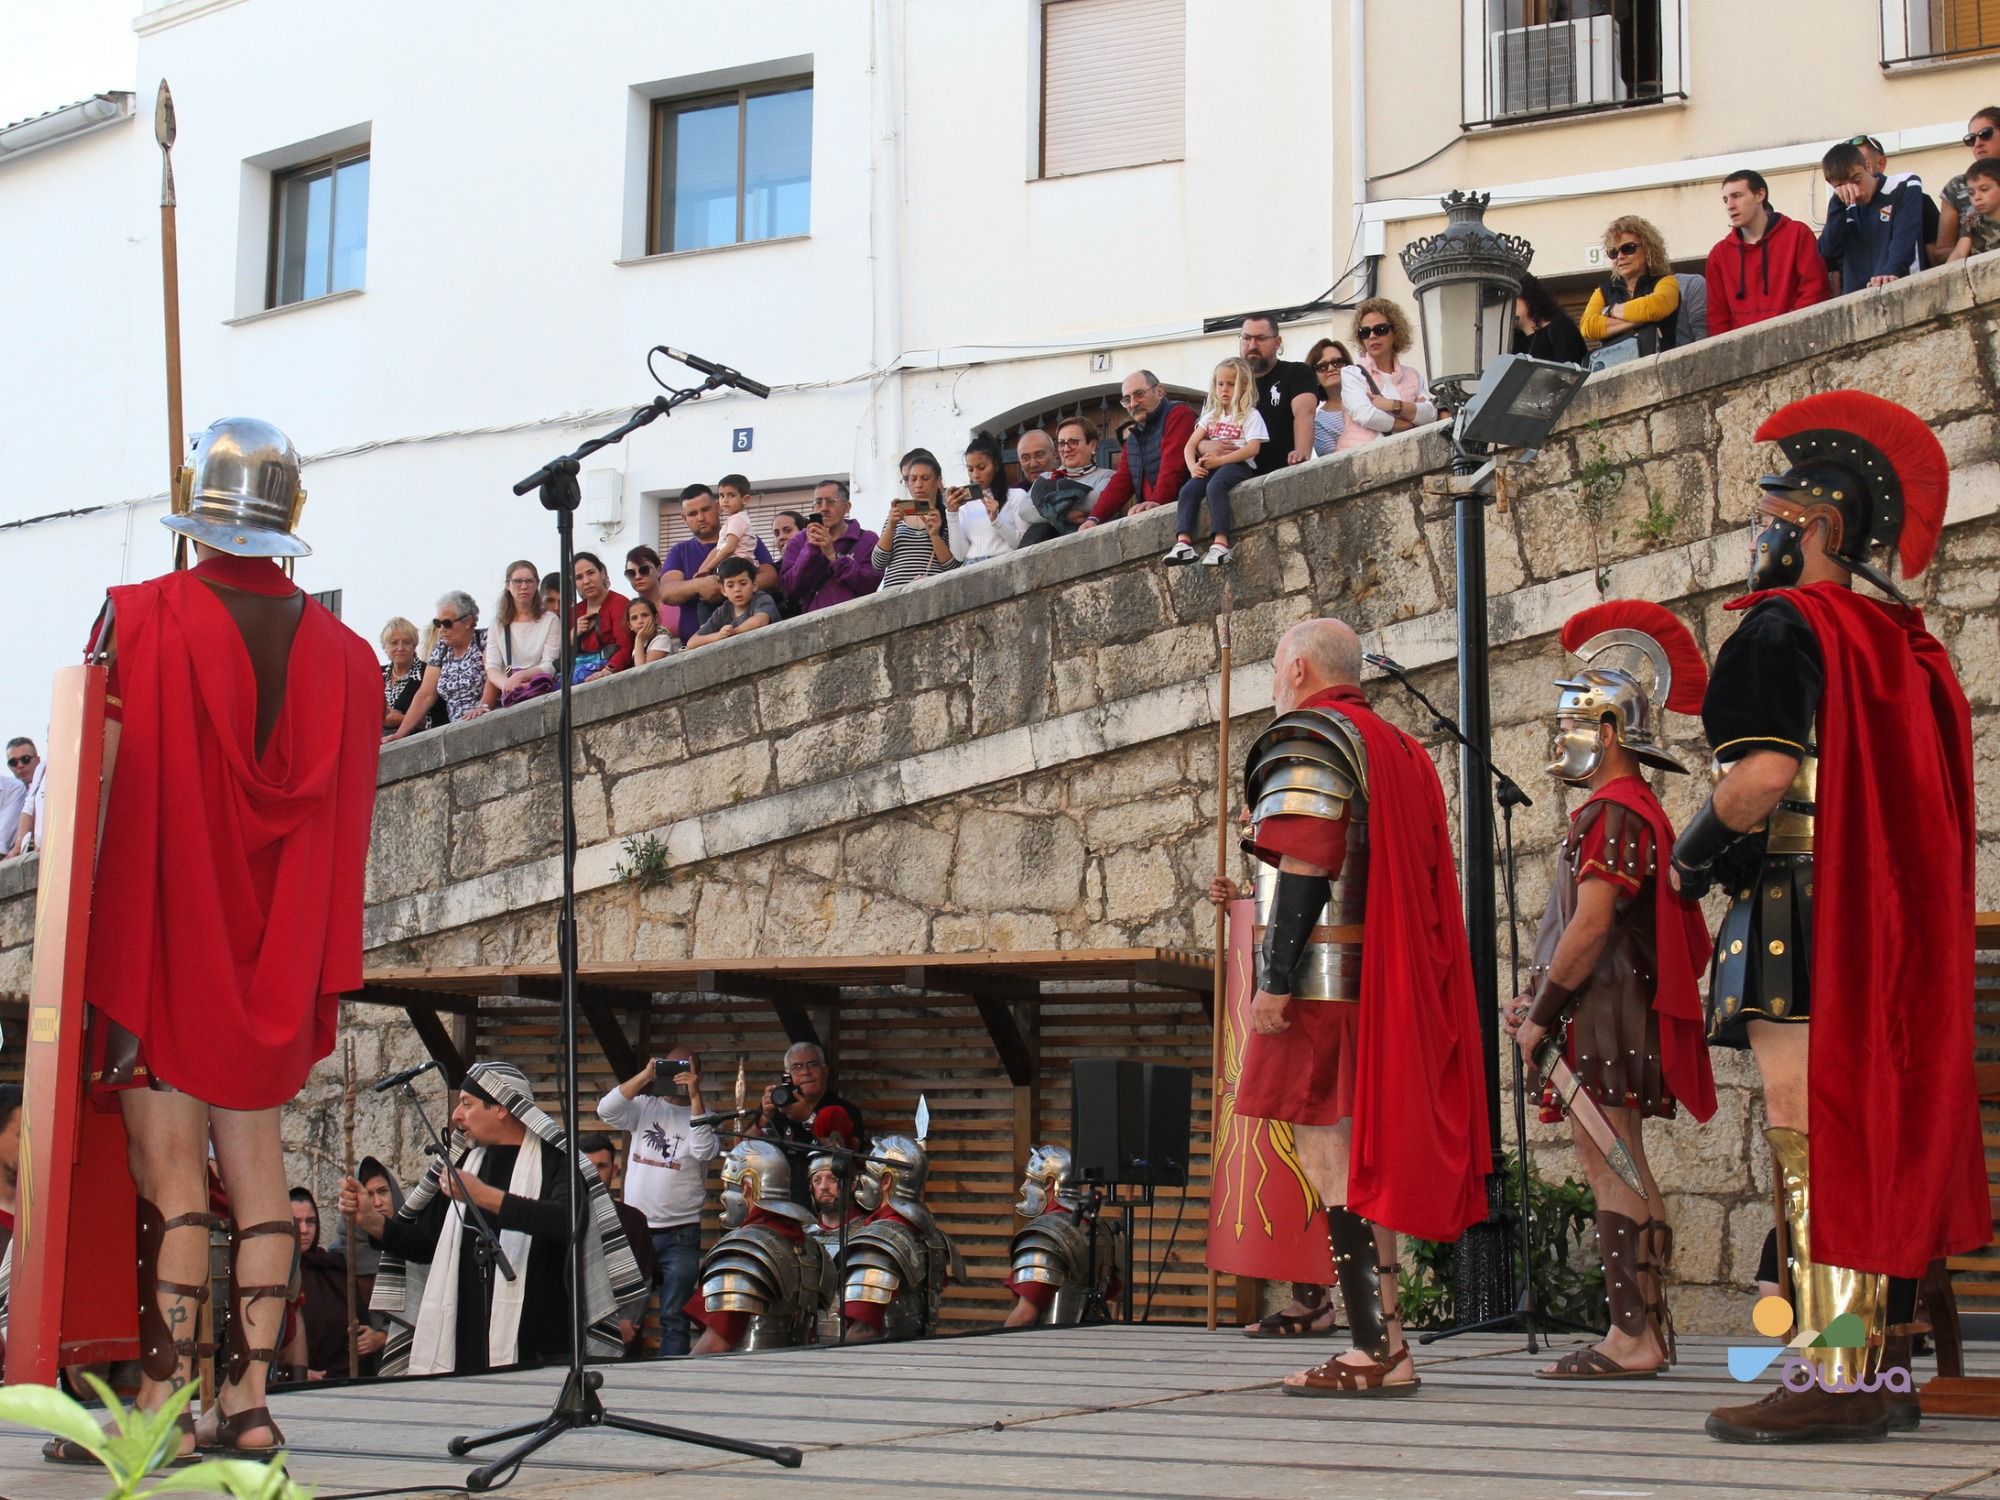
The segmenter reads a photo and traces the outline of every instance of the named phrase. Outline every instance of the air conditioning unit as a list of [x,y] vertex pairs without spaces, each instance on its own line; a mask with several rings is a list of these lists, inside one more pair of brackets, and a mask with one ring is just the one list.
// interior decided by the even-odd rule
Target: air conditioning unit
[[1496,31],[1489,35],[1489,101],[1493,119],[1506,119],[1616,102],[1628,96],[1618,68],[1618,29],[1612,16],[1598,16]]

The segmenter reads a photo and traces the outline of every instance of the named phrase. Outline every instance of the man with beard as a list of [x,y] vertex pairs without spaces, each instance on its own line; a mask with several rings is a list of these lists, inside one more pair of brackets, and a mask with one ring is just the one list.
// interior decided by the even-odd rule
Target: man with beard
[[1314,450],[1314,414],[1322,399],[1314,374],[1305,363],[1282,360],[1283,341],[1275,317],[1262,313],[1243,319],[1239,335],[1239,354],[1249,365],[1257,383],[1257,407],[1271,436],[1257,457],[1257,473],[1262,476],[1313,457]]

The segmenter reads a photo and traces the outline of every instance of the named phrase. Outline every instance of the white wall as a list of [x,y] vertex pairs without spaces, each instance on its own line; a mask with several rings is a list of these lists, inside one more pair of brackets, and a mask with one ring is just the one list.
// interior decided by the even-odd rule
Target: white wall
[[[0,497],[0,522],[99,504],[111,512],[0,531],[28,637],[0,685],[0,734],[42,733],[49,670],[74,656],[103,586],[163,571],[166,456],[153,91],[162,75],[174,86],[186,426],[241,412],[277,421],[308,456],[303,586],[343,589],[346,619],[370,639],[389,614],[424,620],[441,589],[465,588],[487,603],[512,556],[553,564],[551,523],[509,484],[653,394],[644,351],[661,342],[709,354],[779,388],[768,403],[714,395],[596,459],[625,473],[625,522],[609,536],[580,525],[579,544],[612,554],[653,537],[653,496],[739,467],[754,476],[852,473],[863,519],[885,512],[899,452],[921,442],[953,462],[975,424],[1049,394],[1110,384],[1141,362],[1197,386],[1229,339],[1195,337],[1202,315],[1313,298],[1339,271],[1330,173],[1312,143],[1329,138],[1332,7],[1189,1],[1187,161],[1033,182],[1040,12],[1035,0],[734,0],[727,5],[637,0],[562,9],[514,0],[478,7],[168,0],[140,15],[138,69],[137,120],[0,167],[0,292],[9,339],[0,402],[18,482]],[[647,101],[671,81],[810,55],[815,84],[810,238],[618,264],[633,244],[633,203],[642,202]],[[261,294],[271,160],[363,127],[372,143],[365,291],[242,320]],[[1271,138],[1301,141],[1294,180],[1280,184]],[[753,453],[731,454],[730,428],[755,426]],[[1090,350],[1115,348],[1109,374],[1090,372]]]

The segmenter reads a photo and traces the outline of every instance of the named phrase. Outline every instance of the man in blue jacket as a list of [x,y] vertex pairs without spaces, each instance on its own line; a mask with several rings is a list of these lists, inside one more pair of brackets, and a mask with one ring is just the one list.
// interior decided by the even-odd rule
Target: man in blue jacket
[[1882,175],[1870,170],[1860,147],[1844,142],[1825,153],[1822,163],[1825,179],[1834,189],[1819,240],[1820,257],[1838,274],[1843,294],[1884,285],[1921,268],[1925,196],[1919,181],[1910,177],[1899,178],[1893,189]]

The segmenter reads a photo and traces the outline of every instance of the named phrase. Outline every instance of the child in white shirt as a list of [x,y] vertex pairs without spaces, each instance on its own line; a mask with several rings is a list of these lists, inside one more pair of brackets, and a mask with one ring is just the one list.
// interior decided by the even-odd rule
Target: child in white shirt
[[1212,532],[1210,548],[1198,560],[1211,567],[1231,560],[1229,492],[1257,469],[1256,457],[1270,434],[1256,403],[1257,385],[1247,362],[1233,356],[1218,363],[1212,375],[1210,393],[1185,448],[1190,477],[1178,496],[1179,532],[1175,543],[1162,560],[1169,567],[1197,562],[1192,536],[1204,498],[1208,501]]

